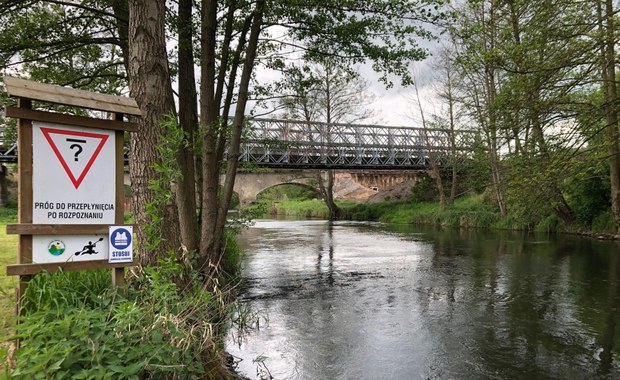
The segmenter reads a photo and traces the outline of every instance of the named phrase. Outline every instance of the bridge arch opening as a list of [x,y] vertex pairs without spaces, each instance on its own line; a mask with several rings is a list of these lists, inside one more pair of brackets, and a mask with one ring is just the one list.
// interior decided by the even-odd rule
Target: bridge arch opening
[[276,202],[286,200],[301,200],[321,198],[320,192],[312,186],[301,183],[284,183],[268,187],[257,194],[257,202]]

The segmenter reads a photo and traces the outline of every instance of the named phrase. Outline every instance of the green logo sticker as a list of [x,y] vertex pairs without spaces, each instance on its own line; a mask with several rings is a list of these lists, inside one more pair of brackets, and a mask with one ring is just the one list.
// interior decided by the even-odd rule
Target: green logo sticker
[[58,256],[65,252],[65,245],[62,241],[58,240],[53,240],[55,241],[51,241],[48,245],[48,252],[54,256]]

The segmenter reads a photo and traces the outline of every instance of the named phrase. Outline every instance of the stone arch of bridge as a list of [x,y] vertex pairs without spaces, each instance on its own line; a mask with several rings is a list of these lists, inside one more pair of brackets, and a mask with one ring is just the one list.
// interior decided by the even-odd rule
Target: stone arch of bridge
[[316,197],[321,197],[320,193],[320,189],[319,189],[317,184],[311,184],[305,183],[302,181],[292,181],[290,182],[277,184],[273,186],[265,188],[257,194],[256,199],[257,201],[261,196],[262,194],[271,190],[272,189],[277,188],[281,186],[290,185],[297,186],[303,188],[308,189],[312,191],[316,194]]
[[[268,172],[241,172],[237,173],[234,187],[234,191],[238,194],[241,205],[248,205],[254,203],[258,194],[266,190],[275,186],[287,184],[295,184],[305,186],[319,192],[318,186],[317,170],[272,170]],[[226,176],[222,176],[221,179],[222,184]]]
[[[421,170],[399,171],[382,171],[364,170],[362,171],[338,171],[335,176],[334,195],[337,199],[352,199],[363,200],[379,192],[386,191],[406,181],[416,181]],[[318,186],[317,170],[293,170],[281,169],[277,170],[246,172],[239,172],[236,177],[234,191],[238,194],[241,205],[246,205],[254,203],[258,194],[267,189],[281,184],[301,184],[319,191]],[[226,177],[221,176],[222,183]],[[322,171],[323,176],[327,174]]]

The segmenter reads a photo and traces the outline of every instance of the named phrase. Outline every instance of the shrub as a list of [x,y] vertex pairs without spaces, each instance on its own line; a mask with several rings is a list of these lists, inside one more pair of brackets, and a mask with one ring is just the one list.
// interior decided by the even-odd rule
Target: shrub
[[[223,321],[227,313],[223,295],[202,290],[200,276],[170,258],[159,262],[159,266],[146,268],[138,275],[130,280],[130,286],[122,289],[109,289],[110,277],[109,270],[67,273],[41,274],[34,277],[25,295],[26,314],[19,326],[19,333],[14,337],[20,339],[20,346],[16,352],[16,364],[10,375],[17,378],[71,379],[216,378],[228,370],[220,354],[221,349],[216,335],[217,323]],[[187,289],[178,289],[176,279],[187,275],[183,283],[190,284]]]

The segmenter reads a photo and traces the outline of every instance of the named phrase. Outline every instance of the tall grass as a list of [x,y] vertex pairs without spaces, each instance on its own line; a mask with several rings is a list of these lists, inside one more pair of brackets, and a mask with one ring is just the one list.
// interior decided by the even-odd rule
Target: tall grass
[[17,245],[18,239],[17,235],[6,235],[6,224],[16,222],[16,209],[0,208],[0,322],[0,329],[3,331],[10,326],[14,315],[15,301],[14,293],[17,282],[17,278],[12,276],[6,276],[6,265],[17,263]]
[[410,201],[352,204],[342,205],[344,218],[356,220],[369,220],[403,224],[423,224],[438,225],[446,227],[470,227],[487,228],[496,227],[501,219],[495,206],[486,202],[482,195],[458,198],[454,204],[441,210],[437,202],[414,202]]
[[[158,267],[148,267],[129,279],[129,287],[121,289],[110,289],[110,274],[107,270],[49,274],[43,273],[34,277],[25,295],[24,306],[28,314],[20,324],[18,334],[13,338],[21,340],[14,359],[14,366],[8,375],[18,378],[127,379],[150,378],[157,379],[192,378],[211,379],[232,378],[217,332],[229,313],[229,305],[226,294],[218,290],[207,292],[202,287],[201,274],[177,262],[172,258],[160,261]],[[185,276],[186,288],[180,289],[177,280],[181,276]]]

